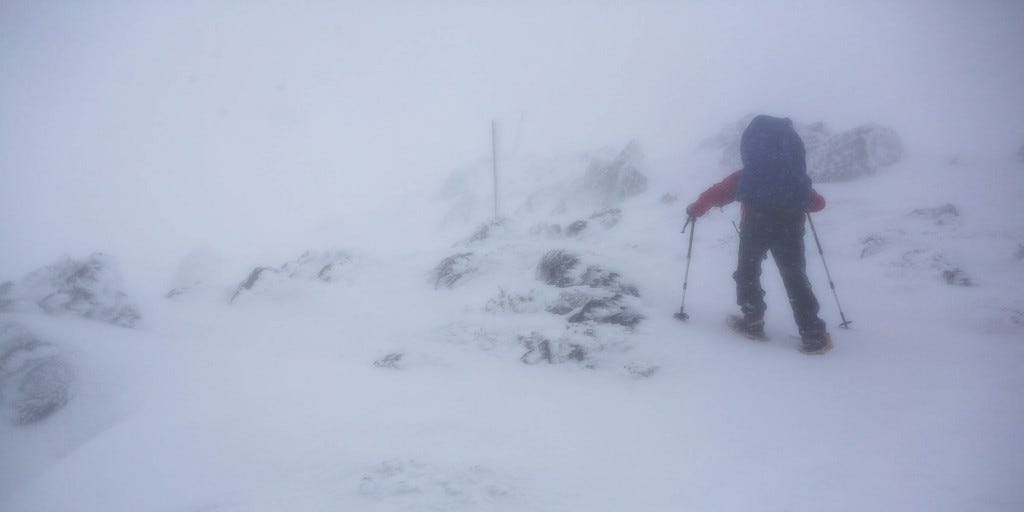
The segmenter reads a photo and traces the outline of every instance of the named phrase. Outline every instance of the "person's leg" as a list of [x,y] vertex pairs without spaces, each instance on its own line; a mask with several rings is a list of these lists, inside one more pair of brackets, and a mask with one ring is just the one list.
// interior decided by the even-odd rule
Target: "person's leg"
[[773,223],[773,237],[770,244],[773,257],[780,271],[800,334],[805,341],[821,338],[826,333],[826,323],[818,317],[819,305],[806,274],[805,246],[803,241],[805,220],[803,212],[777,216]]
[[762,262],[768,249],[768,239],[764,214],[750,207],[745,213],[741,226],[737,269],[733,275],[737,288],[737,303],[740,307],[746,323],[751,324],[752,330],[763,330],[763,318],[766,308],[763,290],[760,279]]

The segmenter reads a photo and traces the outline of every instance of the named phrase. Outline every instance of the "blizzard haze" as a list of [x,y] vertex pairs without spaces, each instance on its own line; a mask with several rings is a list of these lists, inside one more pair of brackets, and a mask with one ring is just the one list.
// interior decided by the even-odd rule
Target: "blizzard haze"
[[[1006,2],[742,2],[693,4],[588,2],[504,4],[500,3],[152,2],[43,3],[11,1],[0,6],[0,185],[4,273],[17,274],[58,255],[102,250],[120,255],[130,271],[198,244],[257,251],[311,234],[348,238],[372,225],[410,233],[409,243],[424,243],[423,209],[446,171],[489,153],[489,120],[499,119],[504,150],[548,154],[640,141],[655,163],[683,174],[683,157],[720,126],[750,112],[780,113],[806,122],[825,120],[838,129],[873,120],[901,129],[913,152],[1001,157],[1012,153],[1024,138],[1024,70],[1019,57],[1024,6]],[[401,196],[404,212],[389,207]]]
[[[1024,401],[1024,2],[789,2],[236,2],[0,1],[0,510],[6,511],[603,511],[1024,511]],[[737,168],[741,130],[757,112],[790,117],[806,145],[809,174],[827,206],[812,215],[836,287],[831,288],[811,231],[805,233],[806,272],[835,346],[825,355],[806,355],[773,257],[764,261],[765,343],[738,336],[722,320],[737,312],[734,279],[742,211],[737,204],[711,209],[682,237],[685,206]],[[493,216],[491,122],[497,121],[501,216]]]

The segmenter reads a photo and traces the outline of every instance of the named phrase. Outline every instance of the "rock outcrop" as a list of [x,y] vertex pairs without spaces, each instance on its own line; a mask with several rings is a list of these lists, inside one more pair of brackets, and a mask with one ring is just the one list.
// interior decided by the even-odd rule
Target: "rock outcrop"
[[142,315],[122,289],[122,281],[114,259],[101,253],[95,253],[84,259],[67,258],[32,272],[16,282],[10,282],[0,285],[0,309],[38,309],[53,315],[71,314],[124,327],[135,327]]
[[[877,124],[868,124],[835,134],[822,122],[807,124],[793,123],[805,144],[808,173],[814,182],[839,182],[852,180],[873,174],[900,161],[903,155],[903,144],[901,138],[893,129]],[[722,152],[721,163],[726,167],[734,170],[742,167],[739,149],[742,133],[755,115],[748,115],[739,121],[724,128],[719,134],[704,142],[701,146]]]
[[40,340],[23,328],[11,323],[0,323],[0,403],[9,421],[16,425],[26,425],[43,421],[65,406],[69,402],[74,381],[74,372],[55,346]]

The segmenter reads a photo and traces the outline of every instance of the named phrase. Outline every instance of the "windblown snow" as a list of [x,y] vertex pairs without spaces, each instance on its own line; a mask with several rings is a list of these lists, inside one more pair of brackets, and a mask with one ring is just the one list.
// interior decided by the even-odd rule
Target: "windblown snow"
[[14,511],[121,510],[216,511],[307,510],[850,510],[1021,510],[1024,412],[1024,224],[1024,176],[1011,162],[958,164],[906,159],[859,180],[816,185],[829,206],[814,218],[850,330],[838,329],[839,315],[810,232],[806,238],[809,273],[837,347],[825,356],[802,356],[781,282],[770,259],[765,264],[768,344],[733,336],[723,322],[732,305],[738,206],[712,212],[697,221],[684,324],[671,317],[680,305],[687,240],[680,234],[686,202],[726,173],[706,151],[687,169],[660,169],[645,163],[638,143],[580,157],[526,158],[506,162],[506,216],[487,221],[487,165],[469,166],[438,187],[435,197],[448,207],[435,244],[384,248],[326,239],[321,247],[295,247],[284,261],[232,262],[208,248],[188,255],[165,289],[133,295],[126,291],[113,254],[51,263],[0,288],[0,389],[4,416],[0,432],[0,509]]

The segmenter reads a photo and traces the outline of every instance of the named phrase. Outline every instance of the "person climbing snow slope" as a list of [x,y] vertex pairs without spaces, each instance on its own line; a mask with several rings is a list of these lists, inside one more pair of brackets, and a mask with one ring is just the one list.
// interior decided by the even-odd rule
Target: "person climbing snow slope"
[[831,335],[827,331],[825,322],[818,316],[819,305],[806,274],[806,264],[803,238],[806,213],[821,211],[825,206],[824,198],[813,189],[806,168],[805,146],[789,119],[760,115],[753,119],[743,133],[740,146],[743,168],[706,190],[685,210],[690,217],[697,218],[705,214],[713,207],[721,207],[736,201],[742,202],[738,262],[734,277],[742,317],[733,317],[731,323],[742,334],[755,339],[764,339],[764,317],[767,307],[760,279],[762,262],[770,250],[781,275],[801,338],[801,352],[820,355],[832,347]]

